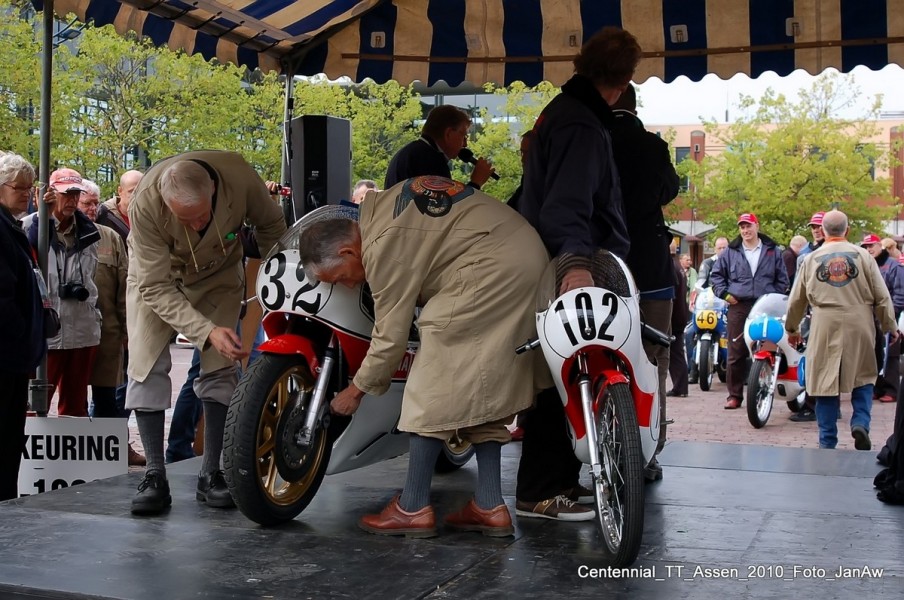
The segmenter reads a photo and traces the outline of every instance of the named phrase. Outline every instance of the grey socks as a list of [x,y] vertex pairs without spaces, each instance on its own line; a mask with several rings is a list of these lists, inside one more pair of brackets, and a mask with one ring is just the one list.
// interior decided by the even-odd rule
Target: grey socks
[[201,473],[210,473],[220,470],[220,458],[223,447],[223,438],[228,407],[218,402],[203,400],[204,420],[204,449]]
[[135,414],[140,436],[145,453],[146,461],[146,474],[155,471],[165,476],[164,443],[164,424],[165,418],[164,411],[151,411],[135,410]]
[[477,487],[475,495],[475,502],[479,508],[487,510],[494,508],[504,503],[501,488],[501,443],[490,441],[474,445],[478,464],[478,472]]
[[429,495],[432,478],[439,454],[442,450],[443,442],[439,439],[410,434],[409,462],[405,486],[399,501],[400,507],[407,512],[416,512],[429,504]]

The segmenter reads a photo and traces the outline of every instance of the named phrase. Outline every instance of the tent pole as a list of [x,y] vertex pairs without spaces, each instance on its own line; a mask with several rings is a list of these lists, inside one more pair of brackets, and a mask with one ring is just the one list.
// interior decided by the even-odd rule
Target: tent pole
[[[291,158],[292,154],[291,143],[291,134],[292,120],[294,116],[294,66],[284,65],[285,87],[284,122],[281,171],[279,183],[292,189],[291,170]],[[289,227],[295,222],[296,218],[294,203],[291,196],[282,196],[284,216]]]
[[[54,17],[53,7],[54,0],[45,0],[43,12],[43,41],[41,91],[40,143],[39,169],[41,181],[48,181],[50,173],[50,149],[52,65],[53,59]],[[29,408],[40,416],[46,416],[49,408],[49,393],[52,387],[47,381],[47,359],[45,355],[37,369],[36,378],[29,383]],[[47,262],[49,243],[49,210],[42,197],[47,188],[42,184],[37,201],[38,217],[38,262],[47,283]]]

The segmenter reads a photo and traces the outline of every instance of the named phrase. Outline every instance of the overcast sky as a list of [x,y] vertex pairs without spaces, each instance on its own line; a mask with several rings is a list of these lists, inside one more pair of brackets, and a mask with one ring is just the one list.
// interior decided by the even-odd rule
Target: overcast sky
[[[776,91],[796,100],[798,89],[810,87],[814,77],[803,71],[798,70],[782,79],[771,73],[765,74],[754,80],[744,75],[738,75],[728,80],[722,80],[714,75],[709,75],[699,82],[692,82],[683,76],[668,85],[657,79],[651,79],[638,86],[639,96],[642,105],[637,111],[645,124],[699,124],[702,118],[726,122],[726,109],[730,120],[735,120],[741,114],[737,107],[739,96],[745,94],[759,99],[769,86]],[[868,109],[875,94],[883,94],[882,112],[904,112],[904,70],[896,65],[891,65],[880,71],[871,71],[863,67],[854,68],[855,81],[861,92],[859,107],[848,114],[838,115],[845,117],[862,116]]]

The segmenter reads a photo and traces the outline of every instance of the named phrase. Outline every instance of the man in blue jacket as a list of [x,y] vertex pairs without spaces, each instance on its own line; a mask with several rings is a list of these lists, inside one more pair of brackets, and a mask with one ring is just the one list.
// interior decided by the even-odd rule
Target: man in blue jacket
[[772,239],[760,233],[758,220],[753,213],[742,213],[738,219],[739,236],[733,240],[715,262],[711,276],[712,287],[716,296],[725,299],[729,304],[727,324],[727,332],[729,343],[727,377],[728,396],[724,409],[738,409],[742,403],[746,360],[749,354],[743,335],[745,322],[755,301],[761,296],[768,293],[788,293],[789,281],[780,250]]

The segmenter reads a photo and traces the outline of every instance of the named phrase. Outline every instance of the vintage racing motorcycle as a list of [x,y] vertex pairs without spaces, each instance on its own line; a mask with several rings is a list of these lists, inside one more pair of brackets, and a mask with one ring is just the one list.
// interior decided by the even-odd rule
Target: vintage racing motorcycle
[[518,348],[518,353],[540,346],[565,408],[569,435],[577,458],[590,467],[604,558],[611,566],[622,567],[633,563],[639,551],[644,523],[644,469],[654,458],[661,427],[660,405],[657,368],[647,358],[641,339],[668,346],[671,337],[641,323],[637,289],[626,265],[614,255],[600,249],[594,256],[592,271],[596,287],[579,288],[558,296],[559,280],[556,276],[556,260],[546,271],[538,291],[537,338]]
[[752,361],[747,384],[747,412],[750,423],[756,428],[763,428],[769,419],[775,396],[782,398],[792,412],[797,412],[803,407],[805,394],[803,379],[798,372],[798,367],[803,365],[803,347],[799,348],[790,345],[784,325],[788,301],[788,295],[770,293],[762,296],[755,302],[745,323],[744,336]]
[[[414,325],[406,354],[393,377],[390,390],[378,399],[366,395],[352,417],[331,415],[328,402],[356,373],[368,350],[374,322],[373,300],[366,285],[353,288],[307,280],[296,250],[300,233],[309,225],[321,219],[341,217],[357,220],[357,207],[326,206],[309,213],[290,228],[262,263],[257,280],[257,297],[265,310],[263,325],[269,339],[259,347],[262,353],[246,370],[235,391],[228,411],[224,442],[224,463],[226,480],[236,504],[245,516],[262,525],[274,525],[293,519],[305,509],[317,493],[324,476],[363,467],[407,453],[410,436],[397,430],[404,385],[419,345]],[[462,467],[473,455],[473,447],[453,437],[440,456],[435,469],[441,473]]]
[[699,378],[699,384],[702,391],[709,391],[715,374],[717,374],[721,382],[725,382],[727,375],[727,348],[728,344],[727,331],[727,302],[715,296],[710,287],[697,296],[693,317],[689,325],[695,333],[696,347],[695,356]]

